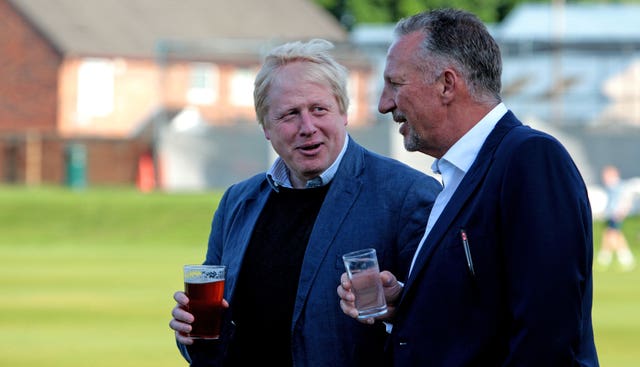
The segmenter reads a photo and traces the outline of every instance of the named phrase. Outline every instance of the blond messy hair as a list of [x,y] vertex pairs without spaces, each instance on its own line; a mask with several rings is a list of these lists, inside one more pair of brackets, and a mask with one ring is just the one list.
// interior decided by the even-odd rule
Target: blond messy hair
[[254,107],[259,124],[264,125],[269,107],[268,95],[272,84],[277,75],[280,68],[290,63],[301,62],[308,64],[308,80],[326,85],[330,88],[338,103],[340,112],[345,114],[349,104],[347,89],[347,82],[348,70],[331,56],[329,52],[334,46],[331,42],[321,39],[313,39],[307,42],[296,41],[277,46],[267,54],[261,68],[256,77],[254,84]]

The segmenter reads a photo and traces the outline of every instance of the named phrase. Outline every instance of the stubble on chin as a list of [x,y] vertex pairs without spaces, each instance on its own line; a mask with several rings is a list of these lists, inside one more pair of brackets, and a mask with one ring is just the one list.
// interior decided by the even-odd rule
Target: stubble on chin
[[409,152],[412,152],[419,151],[421,145],[421,141],[419,137],[411,130],[410,130],[406,136],[404,138],[404,145],[405,149]]

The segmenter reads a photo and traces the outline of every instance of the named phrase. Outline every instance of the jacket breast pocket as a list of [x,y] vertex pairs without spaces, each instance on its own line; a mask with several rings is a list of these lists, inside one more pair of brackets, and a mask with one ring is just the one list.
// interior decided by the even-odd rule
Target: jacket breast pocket
[[473,231],[462,228],[458,228],[447,236],[448,240],[444,247],[445,255],[447,264],[453,271],[457,271],[461,273],[466,273],[473,277],[477,276],[479,253],[482,247],[482,236]]

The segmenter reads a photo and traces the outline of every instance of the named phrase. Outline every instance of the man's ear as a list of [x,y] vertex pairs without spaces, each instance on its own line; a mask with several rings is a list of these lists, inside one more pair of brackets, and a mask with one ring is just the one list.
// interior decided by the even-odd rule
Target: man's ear
[[264,126],[264,124],[261,125],[265,138],[267,139],[265,140],[270,140],[270,133],[268,129]]
[[450,69],[445,69],[441,77],[442,89],[441,95],[445,104],[448,104],[455,97],[456,87],[459,87],[461,85],[458,85],[461,81],[458,74],[454,70]]

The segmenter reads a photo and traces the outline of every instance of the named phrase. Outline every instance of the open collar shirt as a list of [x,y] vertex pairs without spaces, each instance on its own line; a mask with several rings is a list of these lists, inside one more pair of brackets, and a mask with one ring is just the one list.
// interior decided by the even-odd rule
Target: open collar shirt
[[[281,157],[277,157],[270,169],[266,172],[267,180],[274,191],[278,192],[280,187],[293,188],[289,176],[290,172],[284,161]],[[323,172],[319,176],[307,181],[305,188],[321,187],[329,183],[335,175],[348,146],[349,138],[348,134],[346,134],[341,152],[333,163]]]
[[441,175],[443,189],[437,196],[429,216],[425,232],[414,255],[410,268],[410,272],[423,245],[431,230],[467,172],[475,160],[484,142],[499,120],[507,113],[507,109],[503,102],[496,106],[471,129],[456,142],[441,158],[434,161],[431,168],[434,173]]

